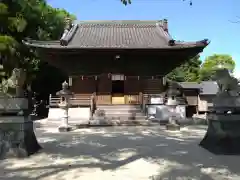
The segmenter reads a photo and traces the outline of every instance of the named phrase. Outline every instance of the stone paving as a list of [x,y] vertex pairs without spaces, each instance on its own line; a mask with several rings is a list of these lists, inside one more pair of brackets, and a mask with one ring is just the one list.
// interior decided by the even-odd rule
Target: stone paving
[[198,144],[205,133],[206,127],[202,126],[194,126],[182,128],[181,132],[169,132],[158,126],[153,127],[112,127],[100,128],[82,129],[67,133],[61,133],[57,132],[57,128],[47,127],[36,129],[36,134],[40,143],[44,148],[37,154],[25,159],[10,159],[1,161],[0,166],[0,179],[3,180],[91,180],[172,180],[240,180],[240,156],[216,156],[198,146]]

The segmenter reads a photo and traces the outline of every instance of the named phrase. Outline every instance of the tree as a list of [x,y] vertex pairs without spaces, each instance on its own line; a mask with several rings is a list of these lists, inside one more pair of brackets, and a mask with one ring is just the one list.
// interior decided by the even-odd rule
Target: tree
[[35,52],[27,47],[22,45],[21,41],[26,38],[31,38],[39,40],[46,40],[59,39],[63,31],[65,24],[65,17],[75,18],[64,10],[60,9],[55,9],[48,5],[45,0],[17,0],[2,0],[0,4],[0,24],[2,25],[0,39],[0,47],[1,59],[6,68],[10,64],[10,60],[14,59],[12,66],[16,66],[17,63],[20,66],[28,65],[32,63],[36,64],[35,62],[31,62],[36,56]]
[[8,74],[9,66],[14,66],[15,64],[13,60],[14,60],[17,55],[16,50],[18,43],[15,38],[10,34],[14,32],[18,33],[22,32],[26,25],[26,21],[24,20],[20,14],[15,13],[15,14],[10,11],[9,8],[8,3],[7,5],[4,1],[0,3],[0,23],[2,27],[0,31],[1,31],[0,40],[0,52],[1,56],[0,57],[3,64],[4,62],[4,67]]
[[167,75],[167,78],[174,81],[181,82],[195,82],[199,80],[199,74],[201,62],[200,57],[198,54],[197,56],[191,59],[175,69]]
[[25,46],[22,44],[22,40],[26,38],[30,38],[38,40],[53,40],[60,39],[64,29],[65,25],[65,21],[66,17],[73,19],[76,18],[63,9],[59,9],[53,8],[47,4],[45,0],[2,0],[0,4],[0,22],[1,26],[0,31],[0,64],[4,66],[1,71],[4,71],[3,75],[9,77],[11,72],[14,67],[19,67],[24,69],[27,73],[29,84],[33,78],[37,71],[39,71],[39,67],[42,62],[40,62],[35,50]]
[[205,60],[201,67],[200,72],[200,80],[211,80],[213,77],[215,73],[215,72],[219,65],[221,65],[229,69],[230,72],[233,73],[235,68],[235,62],[231,56],[226,54],[213,54],[215,55],[208,56]]

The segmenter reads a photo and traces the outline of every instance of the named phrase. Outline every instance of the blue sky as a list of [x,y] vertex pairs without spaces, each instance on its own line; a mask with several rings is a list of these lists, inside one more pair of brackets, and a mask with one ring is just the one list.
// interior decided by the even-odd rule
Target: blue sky
[[192,41],[201,40],[207,37],[211,42],[201,55],[202,60],[207,56],[215,53],[228,54],[232,55],[237,65],[235,72],[240,78],[240,38],[239,34],[240,28],[240,24],[230,22],[232,21],[236,21],[238,15],[240,20],[240,0],[193,0],[193,6],[189,6],[188,3],[181,0],[132,0],[132,5],[125,6],[121,4],[120,0],[47,0],[54,7],[67,9],[65,10],[76,15],[79,20],[155,20],[159,20],[165,18],[167,18],[169,22],[169,30],[173,38],[177,40]]

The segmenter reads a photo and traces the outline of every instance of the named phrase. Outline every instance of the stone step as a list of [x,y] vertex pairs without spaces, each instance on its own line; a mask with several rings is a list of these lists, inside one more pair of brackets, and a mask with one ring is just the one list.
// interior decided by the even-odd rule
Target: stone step
[[145,119],[145,116],[141,111],[140,105],[102,105],[97,107],[97,109],[99,109],[104,110],[104,111],[106,118],[111,119],[119,119],[123,120],[136,119]]
[[105,116],[146,116],[141,112],[137,112],[131,113],[133,112],[119,111],[106,111],[105,114]]
[[142,110],[141,109],[137,110],[138,109],[131,109],[133,110],[129,109],[100,109],[103,110],[105,112],[114,112],[112,113],[117,112],[122,112],[131,113],[135,113],[142,112]]
[[106,111],[107,110],[134,110],[141,111],[141,109],[140,105],[101,105],[96,107],[98,108],[96,109],[101,109]]
[[135,113],[142,112],[142,110],[140,109],[101,109],[104,110],[106,112],[114,112],[112,113],[117,112],[122,112],[131,113]]
[[[113,119],[111,120],[103,120],[97,121],[99,120],[93,120],[89,121],[86,123],[82,123],[82,124],[77,122],[73,123],[69,123],[69,126],[71,126],[74,128],[86,128],[104,126],[149,126],[158,125],[159,127],[159,123],[155,123],[151,121],[145,119],[131,120],[126,120],[128,119],[122,120]],[[58,122],[54,120],[49,120],[47,121],[38,122],[34,122],[34,129],[41,128],[54,128],[58,129],[58,126],[59,128],[61,122]]]
[[[135,120],[146,119],[146,117],[144,116],[130,117],[132,116],[107,116],[105,117],[106,119],[115,120],[113,119],[118,120]],[[96,117],[95,119],[97,119]]]
[[136,120],[137,121],[143,119],[144,120],[147,118],[144,116],[139,116],[135,117],[127,116],[106,116],[106,119],[113,120],[122,120],[120,121],[125,120]]
[[121,111],[107,111],[106,110],[105,115],[137,115],[135,116],[143,115],[143,113],[138,111],[139,112],[135,112]]
[[96,120],[90,121],[90,126],[110,126],[108,125],[113,126],[131,126],[144,125],[142,126],[146,125],[147,126],[151,125],[155,125],[157,124],[145,119],[133,120],[118,120],[114,119],[112,120]]

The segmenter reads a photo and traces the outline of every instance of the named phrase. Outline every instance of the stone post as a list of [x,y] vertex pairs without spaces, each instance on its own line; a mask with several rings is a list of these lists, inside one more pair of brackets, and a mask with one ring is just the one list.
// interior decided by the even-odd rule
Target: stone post
[[41,148],[37,141],[33,128],[33,122],[30,117],[30,109],[28,102],[28,98],[24,97],[22,86],[25,80],[21,70],[19,69],[13,69],[12,79],[16,84],[16,97],[6,97],[0,98],[0,115],[1,113],[0,120],[0,159],[15,157],[26,157],[39,151]]

